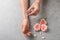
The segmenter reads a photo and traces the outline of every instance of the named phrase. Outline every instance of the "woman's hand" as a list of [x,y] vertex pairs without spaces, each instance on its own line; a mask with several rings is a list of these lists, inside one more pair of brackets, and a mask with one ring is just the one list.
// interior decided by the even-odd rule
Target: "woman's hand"
[[31,36],[31,34],[29,26],[29,20],[25,19],[24,18],[22,25],[22,31],[25,36]]
[[28,13],[28,15],[37,15],[40,10],[40,2],[35,1],[27,11]]

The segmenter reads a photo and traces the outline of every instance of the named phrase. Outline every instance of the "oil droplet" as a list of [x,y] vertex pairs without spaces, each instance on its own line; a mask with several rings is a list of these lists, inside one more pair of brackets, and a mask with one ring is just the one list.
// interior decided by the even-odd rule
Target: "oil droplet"
[[36,33],[35,35],[34,33],[34,37],[37,37]]
[[42,39],[45,39],[45,37],[42,37]]
[[39,33],[42,34],[42,32]]

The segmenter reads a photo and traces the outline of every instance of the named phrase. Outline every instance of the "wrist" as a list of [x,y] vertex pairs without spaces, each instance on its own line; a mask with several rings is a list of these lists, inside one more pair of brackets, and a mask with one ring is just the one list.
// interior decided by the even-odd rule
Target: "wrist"
[[23,20],[28,20],[28,18],[23,18]]
[[28,20],[28,17],[24,16],[23,19],[24,20]]
[[39,3],[41,1],[39,0],[34,0]]
[[26,14],[28,13],[23,13],[23,19],[28,19],[30,17]]
[[23,19],[23,21],[28,21],[28,19]]

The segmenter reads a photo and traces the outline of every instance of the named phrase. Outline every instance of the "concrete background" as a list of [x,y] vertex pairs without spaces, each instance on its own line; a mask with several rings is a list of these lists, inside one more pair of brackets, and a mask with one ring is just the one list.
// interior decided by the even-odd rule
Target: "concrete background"
[[[42,8],[42,12],[36,16],[34,17],[35,16],[31,17],[30,16],[31,22],[31,29],[32,33],[36,33],[38,37],[36,38],[28,38],[24,37],[24,36],[21,32],[21,28],[22,18],[22,14],[20,4],[20,0],[0,0],[0,40],[41,40],[41,34],[40,36],[39,32],[35,32],[32,27],[33,27],[34,24],[38,22],[39,22],[39,20],[42,16],[43,14],[45,18],[46,17],[47,17],[48,25],[49,30],[45,33],[43,33],[46,38],[45,40],[60,40],[60,0],[43,0],[43,6],[40,8]],[[33,1],[31,0],[31,4],[34,0]]]

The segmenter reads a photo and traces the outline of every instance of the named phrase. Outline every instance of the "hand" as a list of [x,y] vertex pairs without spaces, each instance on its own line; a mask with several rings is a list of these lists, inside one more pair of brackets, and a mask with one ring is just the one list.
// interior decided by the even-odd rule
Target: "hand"
[[27,11],[28,15],[37,15],[40,10],[40,2],[39,4],[36,0]]
[[25,36],[31,36],[31,33],[29,27],[29,21],[25,19],[24,18],[22,25],[22,31]]

